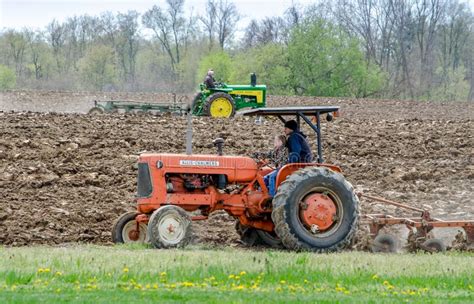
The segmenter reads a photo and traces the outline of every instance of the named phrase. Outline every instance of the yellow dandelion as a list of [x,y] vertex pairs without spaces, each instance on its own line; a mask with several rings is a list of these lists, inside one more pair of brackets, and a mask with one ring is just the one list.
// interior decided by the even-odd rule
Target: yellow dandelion
[[373,280],[375,280],[379,278],[377,274],[374,274],[372,277]]
[[49,273],[51,271],[50,268],[46,268],[42,270],[46,273]]
[[306,278],[304,281],[305,284],[308,284],[309,282]]
[[58,276],[62,276],[62,273],[60,271],[56,271],[55,275]]
[[165,276],[168,274],[166,272],[162,272],[161,271],[160,276]]
[[282,290],[282,288],[281,287],[277,287],[276,290],[277,292],[281,292]]
[[128,273],[129,272],[129,268],[128,267],[124,267],[123,270],[124,273]]
[[281,284],[286,284],[286,281],[285,280],[281,280],[280,283]]
[[246,275],[246,271],[241,271],[240,274],[240,276],[242,276]]
[[234,274],[230,274],[228,277],[228,279],[234,279],[235,277],[235,275]]

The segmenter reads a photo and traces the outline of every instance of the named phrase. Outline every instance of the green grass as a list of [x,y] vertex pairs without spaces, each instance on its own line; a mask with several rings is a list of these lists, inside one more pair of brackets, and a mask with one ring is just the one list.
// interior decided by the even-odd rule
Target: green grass
[[336,302],[353,303],[407,302],[427,303],[436,302],[444,303],[451,302],[467,303],[474,302],[474,255],[466,253],[399,255],[378,255],[361,252],[348,252],[337,254],[321,254],[268,251],[254,251],[237,249],[209,250],[194,248],[183,250],[156,250],[138,246],[101,247],[95,246],[78,246],[62,248],[40,247],[0,248],[0,303],[44,303],[77,302],[82,303],[189,302],[224,303],[232,302],[295,303],[307,302],[312,303]]

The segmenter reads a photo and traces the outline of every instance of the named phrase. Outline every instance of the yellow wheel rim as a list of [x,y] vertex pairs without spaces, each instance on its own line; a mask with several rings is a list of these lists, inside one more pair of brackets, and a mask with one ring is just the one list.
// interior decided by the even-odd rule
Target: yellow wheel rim
[[224,117],[226,118],[231,116],[232,114],[233,108],[232,103],[228,99],[223,97],[219,97],[212,102],[210,106],[210,113],[211,117]]

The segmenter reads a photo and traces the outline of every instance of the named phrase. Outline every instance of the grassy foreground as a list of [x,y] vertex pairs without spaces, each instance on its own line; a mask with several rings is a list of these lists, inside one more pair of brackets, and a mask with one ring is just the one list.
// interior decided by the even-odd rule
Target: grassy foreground
[[75,302],[88,303],[175,302],[198,302],[217,303],[240,302],[289,303],[312,302],[345,302],[349,303],[412,302],[424,303],[439,302],[474,302],[474,255],[457,253],[426,255],[378,255],[360,252],[349,252],[337,254],[319,254],[270,251],[254,251],[233,249],[215,250],[192,249],[182,250],[158,250],[129,246],[108,247],[88,246],[61,248],[39,247],[13,248],[0,248],[0,303],[38,302],[47,303]]

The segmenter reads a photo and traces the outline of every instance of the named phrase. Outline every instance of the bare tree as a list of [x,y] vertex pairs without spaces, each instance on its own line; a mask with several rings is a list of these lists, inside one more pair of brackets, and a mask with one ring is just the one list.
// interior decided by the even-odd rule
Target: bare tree
[[437,26],[445,11],[446,5],[445,0],[417,0],[415,3],[416,38],[418,43],[418,49],[420,58],[419,63],[419,84],[420,90],[419,94],[429,94],[431,83],[432,72],[434,67],[433,60],[433,52],[435,44]]
[[64,26],[60,24],[55,20],[54,20],[47,26],[48,40],[53,50],[53,54],[56,61],[58,72],[62,72],[62,63],[64,60],[61,53],[65,43],[65,31]]
[[27,42],[23,34],[14,30],[8,30],[4,35],[9,47],[10,54],[13,59],[15,67],[15,70],[17,77],[21,77],[23,71],[24,63],[25,51],[27,44]]
[[223,49],[228,42],[233,36],[236,30],[236,26],[241,17],[234,3],[230,1],[226,0],[219,0],[216,4],[216,21],[218,40],[220,47]]
[[25,30],[25,35],[27,42],[29,50],[31,61],[33,65],[34,69],[35,79],[40,80],[43,76],[43,66],[42,62],[41,57],[44,52],[43,47],[43,33],[39,31]]
[[253,47],[260,44],[275,43],[279,43],[284,42],[286,35],[287,30],[285,22],[281,17],[270,17],[263,19],[260,23],[255,20],[252,20],[245,30],[244,41],[244,47]]
[[199,21],[203,24],[209,40],[209,49],[210,51],[213,47],[215,37],[216,25],[216,20],[217,12],[216,1],[212,0],[208,0],[206,4],[206,13],[202,16],[199,17]]
[[188,24],[184,16],[184,0],[167,0],[167,9],[165,10],[155,5],[155,6],[144,14],[142,18],[142,22],[145,27],[151,29],[154,33],[161,46],[169,56],[172,69],[176,74],[177,67],[181,59],[181,49],[189,38],[190,32],[187,28]]
[[118,31],[119,33],[118,24],[116,18],[111,12],[107,12],[100,15],[98,27],[100,34],[99,36],[103,43],[110,46],[114,49],[116,49]]
[[136,57],[139,46],[139,31],[138,20],[139,14],[135,11],[130,11],[124,14],[119,13],[117,17],[119,32],[119,37],[117,43],[117,50],[122,70],[122,75],[123,79],[134,87],[135,85],[135,79]]

